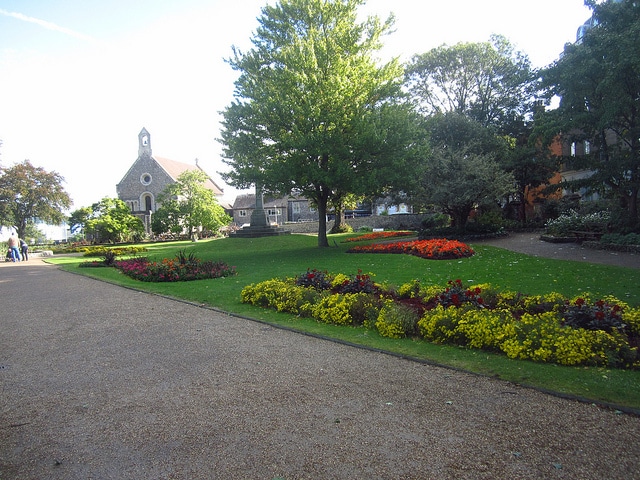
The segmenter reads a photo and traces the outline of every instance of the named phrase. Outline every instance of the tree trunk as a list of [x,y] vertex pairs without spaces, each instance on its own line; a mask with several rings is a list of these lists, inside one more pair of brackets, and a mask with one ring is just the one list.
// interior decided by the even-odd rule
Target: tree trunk
[[317,202],[318,213],[319,217],[318,228],[318,247],[327,247],[329,246],[326,232],[327,228],[326,213],[327,215],[327,199],[320,195]]
[[527,220],[526,216],[527,194],[527,187],[525,187],[523,191],[519,192],[518,193],[518,194],[520,198],[520,205],[519,207],[520,211],[519,215],[521,224],[525,225]]
[[457,231],[462,232],[465,228],[472,210],[473,210],[473,204],[468,204],[466,205],[459,205],[449,208],[445,210],[451,217],[453,221],[453,226]]
[[332,232],[335,233],[339,233],[342,226],[345,222],[344,209],[342,205],[338,205],[340,206],[334,207],[335,218],[334,223],[334,224],[332,228]]

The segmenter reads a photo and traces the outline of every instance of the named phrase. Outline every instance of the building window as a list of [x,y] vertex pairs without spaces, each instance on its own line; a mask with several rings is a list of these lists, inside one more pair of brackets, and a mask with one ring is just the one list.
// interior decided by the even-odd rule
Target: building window
[[150,174],[146,173],[145,173],[141,175],[140,180],[141,183],[146,186],[150,184],[152,181],[152,177]]
[[293,202],[292,205],[292,212],[295,213],[300,213],[301,210],[299,202]]
[[276,216],[280,214],[279,210],[277,209],[268,209],[267,211],[267,215],[274,216]]
[[247,211],[245,210],[240,210],[239,213],[239,217],[246,217],[247,215]]
[[570,155],[573,157],[577,156],[576,155],[576,144],[577,143],[573,142],[571,144],[571,151]]
[[587,155],[591,153],[591,148],[590,143],[589,141],[585,141],[584,144],[584,151],[585,155]]

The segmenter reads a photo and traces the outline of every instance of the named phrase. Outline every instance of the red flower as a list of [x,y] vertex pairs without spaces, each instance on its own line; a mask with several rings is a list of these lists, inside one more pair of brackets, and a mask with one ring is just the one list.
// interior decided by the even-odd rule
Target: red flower
[[[425,240],[407,241],[384,244],[374,244],[366,246],[359,246],[349,249],[346,253],[402,253],[409,254],[429,259],[454,259],[472,256],[475,252],[467,245],[456,240],[438,239],[433,240]],[[455,283],[461,284],[459,280]]]

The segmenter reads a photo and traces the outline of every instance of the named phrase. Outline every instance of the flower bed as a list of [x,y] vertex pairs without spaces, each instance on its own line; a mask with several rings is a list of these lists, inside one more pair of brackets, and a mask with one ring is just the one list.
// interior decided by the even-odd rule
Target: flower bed
[[390,243],[379,243],[361,246],[356,246],[349,249],[346,253],[376,253],[407,254],[414,255],[422,258],[438,260],[446,260],[462,258],[471,256],[475,253],[471,247],[457,240],[439,239],[433,239],[429,240],[401,241]]
[[235,267],[231,267],[221,261],[202,261],[192,255],[186,256],[182,251],[173,259],[164,259],[160,262],[153,262],[145,257],[139,257],[115,261],[113,265],[126,275],[137,280],[151,282],[167,282],[186,281],[217,278],[231,276],[236,274]]
[[600,365],[619,368],[640,368],[640,308],[632,308],[614,297],[592,301],[588,295],[570,299],[557,293],[533,296],[498,290],[487,284],[466,286],[459,280],[451,281],[444,287],[435,285],[423,286],[416,280],[391,290],[373,282],[370,275],[359,272],[354,276],[310,270],[296,277],[283,280],[274,279],[245,287],[241,293],[243,302],[338,325],[361,326],[376,330],[383,336],[394,338],[415,337],[431,342],[453,344],[500,353],[512,358],[571,365]]
[[375,232],[369,233],[355,237],[348,238],[343,242],[353,242],[375,240],[394,238],[400,237],[411,236],[417,233],[410,231],[383,231],[381,232]]

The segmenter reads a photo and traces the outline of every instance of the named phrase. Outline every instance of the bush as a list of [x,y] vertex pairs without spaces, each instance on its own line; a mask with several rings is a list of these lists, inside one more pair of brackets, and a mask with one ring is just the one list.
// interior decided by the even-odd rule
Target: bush
[[429,230],[447,227],[451,223],[451,218],[447,215],[439,213],[434,213],[424,218],[421,223],[422,230]]
[[630,233],[625,235],[617,233],[610,233],[602,235],[600,242],[604,244],[625,245],[636,245],[640,246],[640,234],[634,233]]
[[112,264],[126,275],[137,280],[151,282],[163,282],[186,281],[217,278],[235,275],[235,267],[232,267],[221,261],[201,261],[194,256],[185,256],[182,251],[173,259],[164,259],[160,262],[151,262],[147,257],[137,257],[126,260],[116,261]]
[[112,254],[116,256],[137,255],[148,250],[144,247],[133,246],[121,247],[90,246],[83,246],[78,250],[82,252],[84,257],[104,257],[105,255]]
[[[515,292],[500,291],[490,285],[463,286],[460,280],[449,281],[445,287],[435,285],[423,286],[416,280],[402,285],[395,290],[378,286],[371,293],[354,280],[363,278],[362,272],[352,277],[342,274],[332,276],[323,271],[324,279],[332,278],[330,289],[318,290],[312,282],[304,286],[296,285],[296,279],[272,280],[245,287],[242,292],[243,302],[314,318],[326,323],[374,328],[383,336],[394,338],[419,336],[430,342],[452,344],[502,353],[511,358],[571,365],[598,365],[622,368],[640,368],[640,308],[633,309],[613,297],[592,301],[587,295],[570,300],[558,293],[530,296]],[[345,283],[354,286],[353,291],[337,292]]]
[[332,284],[332,280],[326,271],[322,272],[315,269],[311,270],[307,268],[307,272],[297,276],[295,280],[295,284],[299,286],[307,287],[311,287],[319,291],[330,289]]
[[348,224],[343,222],[336,228],[335,224],[328,233],[331,234],[336,234],[353,233],[353,228],[349,225]]
[[584,231],[601,232],[603,233],[607,231],[611,216],[609,212],[603,211],[582,215],[573,210],[568,213],[561,215],[558,218],[548,221],[546,227],[549,234],[557,236],[570,236],[572,231]]
[[345,294],[350,293],[376,293],[378,289],[370,275],[362,273],[359,269],[357,274],[346,279],[340,284],[334,287],[337,293]]
[[382,336],[393,338],[402,338],[406,336],[414,336],[417,332],[417,323],[420,317],[415,310],[408,306],[396,302],[392,300],[386,300],[379,312],[377,319],[375,323],[375,327]]
[[328,296],[322,297],[318,303],[312,309],[313,317],[322,322],[337,325],[356,325],[353,314],[356,306],[359,304],[359,298],[366,294],[358,293],[348,293],[344,294],[333,294]]

